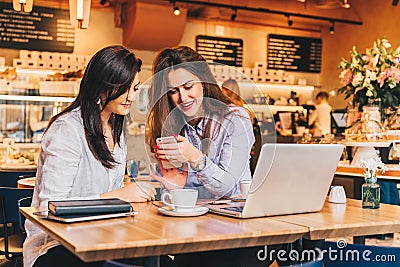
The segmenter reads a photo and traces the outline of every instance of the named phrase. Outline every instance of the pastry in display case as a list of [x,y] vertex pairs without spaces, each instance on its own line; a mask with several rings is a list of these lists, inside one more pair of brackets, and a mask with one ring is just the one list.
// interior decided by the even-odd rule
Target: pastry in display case
[[0,144],[0,169],[23,169],[32,170],[36,169],[37,161],[40,149],[40,144],[26,144],[16,143],[14,139],[10,138],[4,138],[2,144]]
[[5,138],[12,138],[16,143],[27,142],[40,142],[41,138],[50,118],[54,115],[58,113],[71,102],[72,102],[79,89],[80,80],[83,74],[83,70],[65,72],[49,70],[11,68],[7,67],[0,71],[0,141]]

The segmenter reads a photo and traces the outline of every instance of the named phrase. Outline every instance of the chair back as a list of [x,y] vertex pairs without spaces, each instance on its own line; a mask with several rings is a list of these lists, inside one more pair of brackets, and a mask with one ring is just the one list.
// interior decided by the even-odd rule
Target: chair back
[[8,223],[19,223],[19,213],[18,200],[23,198],[28,197],[33,195],[33,189],[28,189],[5,187],[0,187],[0,210],[1,208],[0,217],[0,221],[2,221],[4,225]]
[[323,262],[325,267],[356,267],[360,266],[367,267],[396,267],[400,265],[400,247],[391,247],[377,246],[353,244],[329,242],[326,241],[322,249],[325,250]]
[[20,207],[27,207],[31,206],[32,198],[32,196],[30,196],[18,200],[18,208],[19,224],[21,231],[25,232],[25,226],[24,228],[26,218],[22,214],[19,210]]
[[0,186],[3,187],[12,187],[17,188],[17,182],[21,177],[19,176],[23,176],[22,178],[35,176],[36,175],[36,171],[0,171]]

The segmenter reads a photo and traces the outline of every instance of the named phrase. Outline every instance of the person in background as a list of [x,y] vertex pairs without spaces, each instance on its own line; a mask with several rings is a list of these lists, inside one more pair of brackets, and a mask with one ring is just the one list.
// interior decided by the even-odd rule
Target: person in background
[[328,104],[329,94],[326,92],[322,91],[317,94],[316,99],[317,105],[314,107],[316,108],[310,115],[308,124],[313,126],[311,133],[312,132],[314,136],[321,136],[332,133],[331,132],[331,113],[332,107]]
[[[110,46],[102,49],[95,54],[90,61],[81,82],[78,96],[67,108],[51,119],[43,137],[36,176],[36,183],[31,206],[47,206],[49,200],[112,198],[118,198],[130,202],[144,202],[153,199],[156,190],[150,187],[140,187],[135,183],[124,185],[123,181],[127,150],[124,133],[125,117],[129,112],[131,104],[137,94],[139,82],[138,73],[141,67],[141,61],[132,52],[121,46]],[[78,258],[27,219],[25,226],[27,234],[23,249],[24,263],[26,267],[35,266],[39,267],[52,266],[103,266],[101,262],[89,263],[84,263]]]
[[[261,131],[256,117],[253,111],[247,108],[246,107],[246,111],[248,112],[252,122],[253,127],[253,131],[255,138],[255,142],[252,147],[251,151],[250,164],[250,171],[253,176],[255,169],[261,149],[262,144]],[[224,81],[221,87],[223,93],[231,99],[233,103],[237,106],[244,107],[244,102],[240,95],[240,89],[239,85],[235,79],[229,78],[228,80]]]

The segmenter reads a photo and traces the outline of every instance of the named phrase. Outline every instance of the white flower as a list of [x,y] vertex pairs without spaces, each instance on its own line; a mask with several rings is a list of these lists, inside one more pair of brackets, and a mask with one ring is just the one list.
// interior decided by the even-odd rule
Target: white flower
[[382,39],[382,43],[383,47],[387,49],[391,47],[391,46],[390,42],[386,39]]
[[366,70],[366,77],[370,79],[371,81],[375,81],[377,78],[377,77],[376,73],[367,69]]
[[356,87],[358,86],[356,85],[359,85],[362,80],[363,82],[363,78],[364,78],[362,74],[360,73],[356,73],[356,74],[353,78],[352,85]]
[[365,171],[365,175],[367,178],[371,178],[374,174],[375,176],[378,170],[380,170],[383,174],[387,169],[387,168],[381,160],[380,156],[376,158],[370,158],[366,160],[361,160],[363,168],[364,166]]
[[373,94],[371,90],[369,90],[366,92],[366,96],[371,97],[373,96]]

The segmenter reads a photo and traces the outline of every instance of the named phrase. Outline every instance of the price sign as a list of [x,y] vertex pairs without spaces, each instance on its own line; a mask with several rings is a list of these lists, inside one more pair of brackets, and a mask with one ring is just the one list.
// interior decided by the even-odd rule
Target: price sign
[[70,22],[69,11],[65,10],[40,7],[34,5],[33,9],[30,13],[18,12],[13,10],[12,3],[0,3],[0,47],[7,48],[43,51],[72,53],[74,49],[74,45],[75,31]]
[[227,38],[199,35],[196,38],[196,48],[197,52],[203,56],[207,61],[220,63],[226,65],[240,67],[242,66],[243,50],[243,39]]
[[321,66],[322,40],[317,38],[311,38],[268,34],[267,60],[268,68],[271,69],[279,69],[291,71],[295,71],[319,73]]

